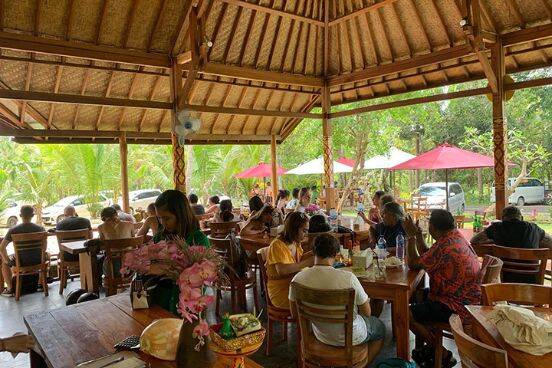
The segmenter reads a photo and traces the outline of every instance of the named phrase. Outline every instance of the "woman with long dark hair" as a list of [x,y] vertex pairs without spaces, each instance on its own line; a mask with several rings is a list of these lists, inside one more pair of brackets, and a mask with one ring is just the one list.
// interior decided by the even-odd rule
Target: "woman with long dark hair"
[[187,197],[181,192],[177,190],[167,190],[158,197],[155,202],[156,213],[161,225],[154,237],[154,242],[178,237],[184,239],[188,245],[197,245],[210,246],[209,242],[206,236],[200,229],[199,221],[193,213]]
[[[153,239],[155,243],[159,242],[163,240],[182,239],[190,246],[210,246],[209,240],[200,229],[199,222],[193,213],[187,197],[181,192],[177,190],[167,190],[158,197],[155,202],[156,215],[160,223],[158,230]],[[177,285],[171,279],[162,279],[158,284],[154,292],[153,299],[157,305],[177,315],[177,306],[179,295],[179,290]],[[166,269],[159,264],[151,264],[149,273],[152,275],[162,276],[166,274]]]
[[268,279],[267,288],[271,301],[277,308],[289,309],[289,301],[288,299],[289,287],[292,277],[303,268],[312,266],[314,262],[312,254],[303,254],[301,243],[308,232],[309,218],[305,213],[293,212],[286,217],[283,233],[278,238],[274,239],[268,249],[266,266]]

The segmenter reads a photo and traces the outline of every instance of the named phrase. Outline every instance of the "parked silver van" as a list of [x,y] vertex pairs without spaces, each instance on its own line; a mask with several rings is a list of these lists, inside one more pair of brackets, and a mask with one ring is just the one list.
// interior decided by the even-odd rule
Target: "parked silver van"
[[[535,178],[526,178],[520,183],[514,192],[509,196],[508,201],[511,204],[515,204],[518,206],[523,206],[526,204],[540,204],[545,202],[545,186],[541,181]],[[494,186],[491,189],[491,202],[495,202],[495,191]],[[507,182],[508,187],[512,186],[516,179],[517,178],[509,178]]]

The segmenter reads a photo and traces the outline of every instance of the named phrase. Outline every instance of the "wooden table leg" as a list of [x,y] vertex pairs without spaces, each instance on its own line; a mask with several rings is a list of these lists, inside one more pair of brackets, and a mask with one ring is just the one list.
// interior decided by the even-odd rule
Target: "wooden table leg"
[[81,287],[89,292],[92,292],[98,294],[99,292],[98,277],[97,258],[95,253],[90,254],[85,252],[79,254],[79,262],[81,282]]
[[86,253],[80,253],[79,256],[79,270],[80,276],[81,288],[88,291],[88,287],[90,282],[90,271],[91,273],[89,259],[90,259],[89,255]]
[[393,328],[396,339],[397,356],[405,360],[410,361],[409,331],[409,305],[408,290],[396,290],[396,296],[392,303],[393,323]]
[[42,356],[38,353],[31,349],[30,352],[30,367],[33,368],[47,368],[47,366]]

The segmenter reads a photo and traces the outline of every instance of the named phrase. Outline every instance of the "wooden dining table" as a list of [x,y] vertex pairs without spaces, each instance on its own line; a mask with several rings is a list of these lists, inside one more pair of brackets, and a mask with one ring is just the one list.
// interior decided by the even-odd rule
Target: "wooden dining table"
[[386,269],[385,277],[380,279],[375,279],[372,277],[358,276],[359,281],[370,298],[386,300],[392,302],[392,317],[393,329],[396,342],[396,347],[397,357],[410,361],[409,315],[410,316],[409,310],[410,298],[414,294],[418,287],[423,286],[425,271],[409,269],[407,265]]
[[65,242],[60,244],[59,247],[60,251],[65,251],[71,254],[79,256],[79,268],[81,287],[83,289],[98,294],[100,286],[98,282],[99,278],[99,272],[97,262],[97,254],[93,252],[89,252],[85,244],[88,240],[77,240],[79,241]]
[[[132,335],[140,335],[144,328],[156,319],[165,318],[175,318],[172,314],[156,306],[149,309],[133,310],[130,304],[129,293],[125,293],[102,299],[81,303],[58,309],[31,314],[24,317],[24,321],[30,334],[36,341],[36,345],[30,354],[31,368],[74,368],[77,364],[111,354],[115,352],[113,346],[117,343]],[[170,361],[162,361],[144,353],[140,352],[140,358],[149,364],[150,368],[175,368],[176,364]],[[231,361],[227,358],[219,357],[214,368],[224,368],[231,367]],[[251,368],[262,368],[262,366],[246,358],[246,367]]]
[[[471,305],[466,307],[470,314],[473,320],[473,332],[476,338],[488,345],[502,349],[506,351],[509,363],[514,367],[523,368],[537,368],[552,367],[552,352],[542,356],[533,355],[516,349],[505,341],[494,324],[489,320],[489,316],[495,308],[491,306],[473,306]],[[552,322],[552,308],[537,308],[532,308],[535,314],[548,321]]]

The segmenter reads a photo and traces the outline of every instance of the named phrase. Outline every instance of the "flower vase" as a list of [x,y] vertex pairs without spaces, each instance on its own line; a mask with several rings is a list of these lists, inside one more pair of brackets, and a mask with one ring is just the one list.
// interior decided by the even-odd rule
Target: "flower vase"
[[206,342],[196,350],[199,340],[193,336],[193,329],[197,326],[197,322],[193,323],[188,323],[185,320],[180,331],[180,332],[176,355],[176,367],[181,368],[187,368],[196,367],[209,368],[214,367],[217,359],[214,353],[209,348],[207,343],[208,337],[204,337]]

